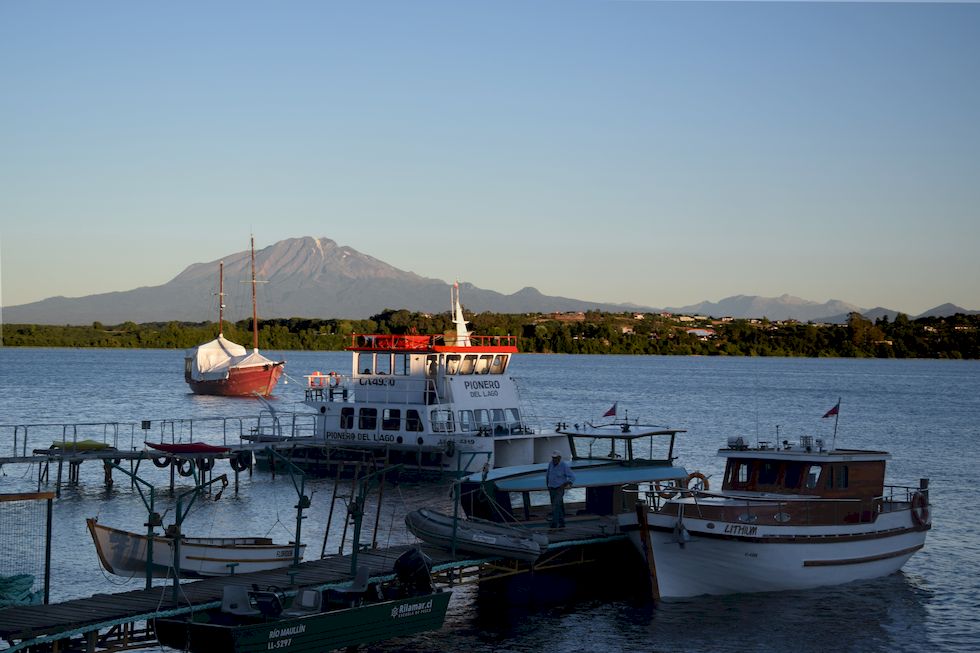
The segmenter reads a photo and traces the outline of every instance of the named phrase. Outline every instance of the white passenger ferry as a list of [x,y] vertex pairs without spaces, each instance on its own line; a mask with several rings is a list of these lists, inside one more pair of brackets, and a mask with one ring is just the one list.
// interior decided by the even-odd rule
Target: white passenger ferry
[[330,452],[325,446],[383,451],[389,463],[404,463],[407,467],[464,474],[487,468],[548,462],[554,449],[568,455],[567,437],[531,423],[520,400],[518,385],[509,373],[513,357],[518,353],[516,336],[473,336],[467,329],[457,288],[451,294],[455,330],[439,335],[358,334],[351,337],[352,366],[349,373],[315,373],[308,376],[304,403],[317,411],[311,442],[317,445],[293,456],[306,467],[314,467]]

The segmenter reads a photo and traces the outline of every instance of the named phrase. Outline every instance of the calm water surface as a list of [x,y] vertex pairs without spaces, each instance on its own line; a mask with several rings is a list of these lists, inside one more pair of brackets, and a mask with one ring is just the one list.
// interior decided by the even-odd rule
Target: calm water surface
[[[715,453],[729,435],[742,435],[752,440],[797,440],[803,433],[832,440],[834,423],[819,417],[842,398],[837,445],[890,450],[889,482],[913,485],[923,476],[931,479],[934,527],[923,550],[915,555],[900,573],[877,581],[815,591],[707,598],[653,605],[637,585],[615,577],[585,592],[558,585],[559,600],[516,602],[466,586],[455,590],[446,627],[442,631],[367,648],[373,651],[691,651],[980,651],[980,542],[975,517],[980,511],[976,482],[980,460],[980,371],[979,362],[525,355],[517,358],[511,371],[521,382],[525,402],[542,422],[594,420],[616,400],[631,417],[688,430],[679,443],[680,463],[708,474],[717,488],[723,465]],[[132,421],[256,414],[261,407],[256,400],[200,397],[189,394],[182,379],[182,352],[153,350],[1,349],[0,354],[0,424]],[[141,499],[117,473],[115,488],[106,491],[98,465],[83,466],[80,486],[65,490],[55,505],[53,600],[142,587],[142,580],[106,576],[101,570],[83,522],[90,515],[114,526],[138,531],[146,517]],[[184,525],[192,535],[266,535],[285,541],[293,536],[295,493],[289,480],[258,473],[243,477],[239,494],[226,492],[219,501],[198,501]],[[377,539],[381,545],[413,541],[401,523],[404,513],[421,505],[449,509],[448,484],[402,484],[388,492]],[[302,376],[312,371],[349,371],[346,353],[286,352],[288,382],[277,387],[276,408],[301,411]],[[312,557],[320,554],[333,482],[308,481],[313,503],[302,531]],[[0,493],[37,489],[37,469],[13,465],[2,469]],[[2,542],[3,569],[24,552],[16,543]],[[151,483],[166,487],[166,475],[149,466],[140,470]],[[0,456],[12,452],[12,428],[0,430]],[[163,521],[172,522],[172,499],[161,493],[157,509],[171,509]],[[34,428],[28,448],[50,445]],[[142,447],[143,433],[125,431],[124,436]],[[221,434],[201,431],[194,438],[219,441]],[[339,532],[328,538],[327,552],[338,549]],[[177,438],[190,439],[185,427],[177,426]]]

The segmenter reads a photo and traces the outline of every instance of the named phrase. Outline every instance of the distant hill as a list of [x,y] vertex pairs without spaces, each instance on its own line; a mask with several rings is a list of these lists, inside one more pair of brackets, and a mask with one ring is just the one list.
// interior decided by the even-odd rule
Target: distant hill
[[[367,318],[388,308],[437,313],[449,310],[449,284],[399,269],[327,238],[305,237],[280,241],[256,252],[256,277],[264,281],[258,288],[260,317]],[[76,298],[56,297],[4,309],[3,317],[7,323],[74,324],[171,321],[215,321],[219,259],[211,262],[192,264],[166,284]],[[469,310],[508,313],[599,310],[612,312],[656,309],[549,296],[529,287],[509,295],[461,283],[463,304]],[[226,319],[237,320],[251,315],[250,300],[235,302],[231,298],[246,293],[240,281],[250,278],[248,251],[225,255]]]
[[846,315],[852,311],[863,312],[860,307],[838,300],[831,300],[822,304],[785,294],[778,297],[771,298],[756,296],[739,295],[726,298],[716,302],[705,301],[688,306],[666,309],[674,313],[711,315],[717,317],[729,316],[739,318],[767,318],[774,321],[793,319],[801,321],[819,321],[824,316],[840,313]]
[[968,310],[950,303],[945,303],[943,304],[928,310],[915,317],[917,318],[926,317],[945,317],[959,313],[967,315],[973,315],[980,314],[980,311],[974,310]]

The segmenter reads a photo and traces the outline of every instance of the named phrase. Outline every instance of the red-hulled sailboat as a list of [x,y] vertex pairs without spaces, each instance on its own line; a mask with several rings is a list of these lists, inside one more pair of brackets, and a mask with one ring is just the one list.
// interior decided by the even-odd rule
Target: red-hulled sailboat
[[249,396],[256,395],[267,396],[271,393],[284,371],[285,361],[273,361],[260,354],[258,347],[258,325],[256,301],[254,236],[251,240],[251,269],[253,328],[253,349],[250,353],[242,346],[223,338],[223,261],[219,265],[219,333],[217,338],[187,351],[185,359],[185,380],[195,394],[229,396]]

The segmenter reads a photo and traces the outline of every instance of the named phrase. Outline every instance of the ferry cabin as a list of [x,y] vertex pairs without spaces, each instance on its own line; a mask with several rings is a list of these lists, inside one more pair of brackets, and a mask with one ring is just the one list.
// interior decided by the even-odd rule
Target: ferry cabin
[[[478,336],[466,335],[355,335],[348,350],[352,352],[352,367],[349,374],[330,373],[310,375],[305,401],[318,411],[316,437],[327,442],[386,447],[391,451],[412,451],[412,463],[471,471],[481,468],[486,461],[496,466],[525,463],[544,458],[552,440],[543,438],[536,442],[521,405],[517,384],[507,373],[512,356],[517,353],[516,336]],[[468,454],[457,461],[457,451]]]

